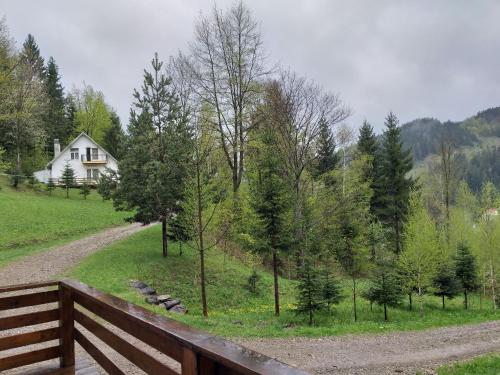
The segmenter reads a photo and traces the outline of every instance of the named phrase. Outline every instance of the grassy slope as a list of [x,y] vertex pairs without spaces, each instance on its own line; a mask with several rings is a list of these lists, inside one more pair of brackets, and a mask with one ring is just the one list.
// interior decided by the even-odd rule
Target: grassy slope
[[500,353],[496,354],[479,357],[470,361],[463,363],[458,363],[451,365],[443,366],[438,369],[438,375],[475,375],[479,374],[484,375],[496,375],[500,374]]
[[[260,293],[253,296],[245,287],[246,281],[252,271],[252,267],[230,257],[226,257],[216,249],[211,249],[207,256],[209,318],[205,320],[201,317],[198,282],[198,261],[195,251],[184,246],[184,255],[178,256],[179,244],[171,244],[169,258],[161,258],[161,240],[159,227],[152,227],[89,257],[69,275],[102,290],[168,315],[163,309],[145,304],[142,297],[127,285],[130,279],[140,279],[152,285],[159,291],[181,299],[190,311],[187,316],[170,315],[189,324],[220,335],[231,336],[279,337],[284,336],[316,336],[366,332],[381,332],[389,330],[411,330],[500,319],[500,313],[489,310],[478,311],[478,298],[472,295],[472,310],[463,311],[461,298],[447,302],[448,309],[442,312],[438,297],[425,297],[426,316],[420,319],[417,311],[409,311],[406,304],[396,309],[389,309],[390,322],[383,322],[382,308],[374,306],[372,313],[367,302],[359,298],[359,322],[353,323],[351,303],[349,297],[330,313],[323,313],[317,316],[316,326],[308,327],[303,317],[294,314],[294,283],[281,278],[282,317],[276,318],[273,314],[272,276],[261,270]],[[345,284],[345,294],[350,295],[350,285]]]
[[128,214],[121,212],[115,212],[110,202],[103,202],[94,190],[85,201],[76,189],[70,190],[70,198],[66,200],[64,189],[55,189],[50,197],[46,192],[35,192],[28,190],[16,191],[2,183],[0,193],[0,266],[5,263],[18,257],[42,250],[48,247],[72,240],[108,227],[124,224],[124,219]]

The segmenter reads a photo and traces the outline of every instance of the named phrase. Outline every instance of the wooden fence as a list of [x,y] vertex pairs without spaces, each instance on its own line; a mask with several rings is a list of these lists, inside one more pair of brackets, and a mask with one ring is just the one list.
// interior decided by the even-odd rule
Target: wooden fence
[[[57,303],[54,308],[10,316],[0,318],[0,331],[32,326],[44,323],[59,321],[57,326],[4,337],[0,337],[0,371],[11,369],[60,357],[60,367],[72,370],[75,365],[75,341],[109,374],[125,374],[127,370],[122,369],[100,349],[93,336],[124,357],[132,364],[148,374],[180,374],[185,375],[214,374],[305,374],[304,372],[225,340],[204,333],[176,321],[154,314],[148,310],[97,290],[74,280],[21,285],[0,288],[0,311]],[[1,356],[1,351],[54,341],[59,341],[46,347],[4,357]],[[141,341],[143,345],[136,345],[110,329],[111,325]],[[154,349],[176,362],[177,366],[168,364],[158,358],[150,349]],[[11,295],[2,298],[7,293]]]

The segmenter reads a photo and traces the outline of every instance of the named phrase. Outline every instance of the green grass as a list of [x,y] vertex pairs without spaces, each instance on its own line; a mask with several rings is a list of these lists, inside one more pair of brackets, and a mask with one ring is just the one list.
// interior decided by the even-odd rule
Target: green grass
[[[316,316],[316,325],[309,327],[305,317],[296,315],[294,311],[295,284],[291,280],[281,279],[281,293],[282,313],[280,317],[274,317],[272,278],[270,274],[261,270],[260,292],[255,296],[244,287],[253,269],[251,260],[243,261],[225,255],[216,249],[209,250],[206,261],[209,319],[202,318],[200,308],[198,259],[195,251],[184,246],[184,254],[179,256],[179,243],[170,243],[170,256],[162,259],[160,227],[154,226],[89,257],[68,275],[104,291],[118,296],[212,333],[225,336],[258,337],[317,336],[401,330],[414,330],[500,319],[500,313],[487,309],[479,312],[479,302],[477,296],[471,296],[471,310],[464,311],[461,298],[447,302],[447,309],[442,312],[439,298],[430,296],[425,298],[425,316],[421,319],[417,311],[409,311],[406,302],[400,308],[389,308],[389,322],[383,322],[383,310],[376,305],[371,312],[369,303],[360,298],[358,305],[359,321],[353,323],[351,301],[349,297],[329,313],[325,312]],[[155,287],[160,293],[167,293],[181,300],[189,309],[189,314],[182,316],[171,314],[160,308],[144,304],[143,297],[127,285],[130,279],[140,279]],[[345,282],[345,296],[350,294],[350,284]]]
[[43,250],[49,247],[76,239],[105,228],[124,224],[124,218],[130,214],[121,212],[115,212],[111,202],[103,202],[99,195],[94,191],[84,200],[77,189],[71,189],[69,199],[65,199],[65,191],[60,188],[53,191],[50,197],[46,191],[34,191],[25,187],[17,191],[3,183],[0,188],[0,266],[19,257]]
[[496,354],[482,356],[466,362],[460,363],[456,363],[452,365],[443,366],[438,369],[438,375],[475,375],[479,374],[484,375],[496,375],[500,374],[500,353]]

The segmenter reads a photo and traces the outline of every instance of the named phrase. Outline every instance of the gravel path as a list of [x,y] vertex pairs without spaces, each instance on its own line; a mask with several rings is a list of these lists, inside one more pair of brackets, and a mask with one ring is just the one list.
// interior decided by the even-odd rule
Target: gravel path
[[400,332],[372,335],[353,335],[336,337],[314,338],[260,339],[240,339],[236,341],[252,349],[316,374],[415,374],[418,370],[425,374],[434,374],[436,368],[445,363],[471,358],[477,355],[493,352],[500,352],[500,321],[470,325],[441,328],[415,332]]
[[96,234],[82,238],[61,246],[57,246],[49,250],[39,252],[31,256],[27,256],[8,264],[0,269],[0,286],[7,285],[22,284],[49,280],[70,269],[80,262],[82,259],[114,242],[125,238],[148,227],[137,223],[133,223],[128,225],[107,229]]

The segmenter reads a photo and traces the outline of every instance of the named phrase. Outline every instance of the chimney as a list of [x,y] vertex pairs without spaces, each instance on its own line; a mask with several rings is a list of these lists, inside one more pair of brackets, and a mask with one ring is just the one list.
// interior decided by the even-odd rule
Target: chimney
[[54,139],[54,157],[55,157],[59,155],[61,151],[60,146],[59,139]]

